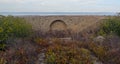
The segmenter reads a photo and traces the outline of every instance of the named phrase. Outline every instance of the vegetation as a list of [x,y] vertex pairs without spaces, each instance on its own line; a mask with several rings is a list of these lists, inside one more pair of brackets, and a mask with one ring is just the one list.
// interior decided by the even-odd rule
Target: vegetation
[[52,42],[52,44],[45,43],[41,43],[43,42],[41,41],[46,42],[44,41],[49,42],[46,40],[36,41],[36,43],[41,42],[40,46],[44,46],[45,50],[46,48],[45,57],[45,63],[48,64],[94,64],[96,62],[100,62],[104,64],[119,64],[120,62],[119,60],[120,58],[119,59],[120,53],[119,55],[120,49],[119,51],[120,47],[117,51],[117,49],[110,49],[112,48],[108,46],[110,45],[106,45],[102,46],[97,44],[98,43],[86,42],[79,42],[75,41],[71,42],[67,41],[69,42],[65,41],[67,42],[57,39],[53,39]]
[[100,31],[99,34],[102,35],[112,34],[116,34],[116,35],[120,36],[120,17],[118,16],[116,17],[115,17],[104,20],[102,24],[101,25]]
[[0,64],[6,64],[7,62],[4,58],[0,58]]
[[0,49],[3,49],[5,46],[6,41],[10,38],[12,38],[23,37],[21,38],[29,36],[31,32],[31,25],[24,21],[26,20],[19,18],[11,16],[6,16],[8,17],[2,16],[0,16]]
[[[103,64],[120,64],[120,42],[120,37],[116,38],[114,37],[113,36],[114,40],[109,37],[109,35],[117,34],[114,36],[120,36],[120,21],[119,17],[114,17],[103,21],[99,28],[100,28],[99,30],[97,29],[92,30],[94,31],[85,31],[78,33],[74,33],[74,34],[69,31],[66,32],[62,31],[49,32],[45,33],[41,31],[38,32],[40,33],[34,32],[34,35],[30,36],[31,34],[32,28],[31,30],[31,25],[26,22],[24,21],[26,20],[17,17],[9,16],[3,17],[5,16],[0,16],[0,49],[4,49],[6,50],[4,51],[0,51],[0,64],[39,64],[42,62],[46,64],[96,64],[94,63]],[[105,35],[105,39],[103,42],[99,42],[105,44],[103,45],[99,45],[99,43],[95,42],[94,39],[95,38],[94,35],[101,35],[104,37]],[[14,45],[7,44],[7,42],[13,43],[7,40],[11,39],[9,38],[14,38],[12,39],[18,38],[22,38],[15,41],[16,42],[12,44]],[[65,37],[71,37],[71,39],[61,39]],[[112,47],[113,45],[117,45],[117,47]],[[5,47],[8,46],[8,49],[5,49]],[[111,43],[115,43],[114,44],[111,45]],[[29,38],[25,38],[25,37],[27,37]],[[119,44],[116,43],[118,42]],[[29,35],[30,37],[28,37]],[[115,39],[115,42],[114,41]]]
[[77,45],[75,41],[73,44],[73,42],[69,44],[65,43],[67,44],[65,44],[59,41],[59,43],[55,42],[54,41],[54,45],[50,46],[47,51],[46,54],[46,64],[92,64],[93,62],[93,60],[91,56],[91,52],[87,49],[83,48],[79,47],[81,48],[78,47],[77,49]]

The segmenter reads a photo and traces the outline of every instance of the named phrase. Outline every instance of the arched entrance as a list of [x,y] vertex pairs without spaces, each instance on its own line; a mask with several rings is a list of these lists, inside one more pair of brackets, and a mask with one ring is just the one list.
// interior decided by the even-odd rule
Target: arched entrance
[[67,30],[67,26],[65,22],[61,20],[57,20],[53,21],[50,25],[50,30],[55,31],[66,31]]
[[68,35],[67,26],[65,22],[61,20],[57,20],[53,21],[50,25],[50,32],[51,34],[50,35],[54,37],[61,38],[67,37]]

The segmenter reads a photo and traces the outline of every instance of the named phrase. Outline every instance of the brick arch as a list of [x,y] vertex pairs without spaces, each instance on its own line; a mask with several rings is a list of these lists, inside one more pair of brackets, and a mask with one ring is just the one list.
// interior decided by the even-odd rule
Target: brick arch
[[64,21],[60,20],[57,20],[53,21],[50,25],[50,30],[55,30],[59,31],[63,30],[67,30],[67,25]]

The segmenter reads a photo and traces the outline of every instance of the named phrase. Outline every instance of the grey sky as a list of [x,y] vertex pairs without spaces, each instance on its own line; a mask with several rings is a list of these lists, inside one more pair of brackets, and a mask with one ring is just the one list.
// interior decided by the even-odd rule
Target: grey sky
[[0,0],[0,12],[120,12],[120,0]]

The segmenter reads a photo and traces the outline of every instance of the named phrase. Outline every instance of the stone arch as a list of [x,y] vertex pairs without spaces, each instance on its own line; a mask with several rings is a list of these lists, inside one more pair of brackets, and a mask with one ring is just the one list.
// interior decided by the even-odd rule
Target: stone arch
[[67,25],[64,21],[60,20],[57,20],[53,21],[50,25],[50,30],[54,31],[55,30],[59,31],[63,31],[67,30]]

